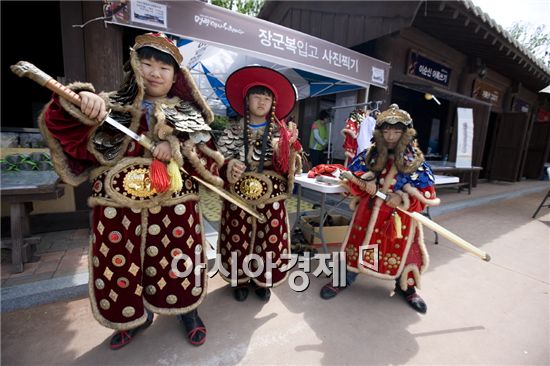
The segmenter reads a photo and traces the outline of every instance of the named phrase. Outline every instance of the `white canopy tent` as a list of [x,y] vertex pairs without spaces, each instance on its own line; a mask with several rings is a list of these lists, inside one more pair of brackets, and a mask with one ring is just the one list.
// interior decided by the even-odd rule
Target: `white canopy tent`
[[184,58],[184,62],[193,76],[202,94],[217,115],[225,115],[228,105],[225,96],[224,86],[227,78],[232,72],[242,67],[250,65],[258,65],[268,67],[278,71],[285,75],[295,86],[299,100],[310,97],[360,89],[363,87],[319,75],[310,73],[275,63],[271,61],[203,43],[184,39],[179,42],[179,48]]

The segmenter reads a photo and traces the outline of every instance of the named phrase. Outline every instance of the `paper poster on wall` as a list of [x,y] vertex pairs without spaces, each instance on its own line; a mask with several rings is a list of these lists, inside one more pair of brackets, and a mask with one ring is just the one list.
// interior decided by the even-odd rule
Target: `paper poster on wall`
[[132,22],[142,23],[164,28],[167,28],[167,9],[166,5],[158,4],[151,1],[145,0],[131,0],[131,18]]
[[457,141],[456,167],[472,167],[472,158],[473,136],[474,129],[473,120],[473,110],[470,108],[457,108],[458,129]]

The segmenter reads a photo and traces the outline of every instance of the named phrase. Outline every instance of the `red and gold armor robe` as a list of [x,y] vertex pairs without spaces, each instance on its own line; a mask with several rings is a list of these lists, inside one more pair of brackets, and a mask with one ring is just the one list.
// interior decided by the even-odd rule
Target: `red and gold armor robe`
[[364,111],[360,110],[354,110],[350,115],[346,122],[344,129],[341,130],[341,132],[344,137],[344,142],[343,146],[345,155],[348,160],[350,160],[354,158],[358,152],[358,144],[357,139],[359,134],[360,128],[361,123],[365,116]]
[[[132,329],[144,323],[147,317],[145,308],[160,314],[184,314],[196,309],[206,296],[207,276],[205,243],[200,209],[198,184],[190,175],[197,175],[220,187],[224,183],[218,176],[218,168],[224,164],[223,156],[214,150],[207,123],[212,120],[211,111],[196,90],[186,69],[177,72],[176,82],[167,98],[156,100],[149,115],[142,109],[141,92],[131,95],[128,103],[119,103],[126,95],[120,91],[102,95],[112,116],[138,134],[144,133],[155,142],[168,141],[171,147],[173,160],[188,173],[181,172],[183,187],[176,192],[168,191],[160,194],[151,188],[148,172],[152,160],[151,153],[131,139],[105,123],[99,126],[81,113],[79,108],[56,96],[46,107],[40,118],[40,126],[51,150],[56,171],[66,183],[76,186],[88,178],[92,183],[92,196],[87,200],[92,209],[92,223],[89,254],[89,294],[94,317],[104,326],[120,330]],[[79,83],[68,86],[76,92],[86,90],[93,91],[92,85]],[[143,90],[138,73],[133,90]],[[136,56],[132,53],[132,62],[135,71]]]
[[[230,175],[233,165],[239,162],[245,162],[245,153],[243,137],[244,122],[241,120],[225,130],[218,142],[219,149],[228,160],[221,174],[227,174],[226,189],[238,196],[267,218],[265,224],[260,222],[230,202],[223,201],[218,246],[218,253],[221,259],[220,276],[230,283],[232,270],[236,273],[237,283],[248,283],[251,279],[244,271],[245,259],[247,255],[256,254],[263,260],[264,264],[259,270],[256,261],[250,261],[250,272],[259,271],[252,279],[257,285],[263,287],[279,286],[287,277],[288,273],[283,267],[288,263],[288,258],[283,260],[282,255],[290,256],[290,230],[285,201],[292,193],[295,171],[300,169],[300,159],[297,155],[300,148],[295,144],[291,144],[288,162],[288,170],[284,172],[274,166],[278,152],[272,148],[278,144],[278,128],[274,126],[267,143],[263,172],[257,172],[261,155],[260,141],[263,129],[251,135],[246,159],[251,169],[244,173],[238,181],[234,181]],[[276,267],[268,271],[265,264],[269,261]],[[236,254],[237,262],[233,262],[232,253]]]
[[[393,192],[400,195],[403,201],[400,207],[410,212],[422,212],[426,206],[438,205],[439,201],[434,190],[434,179],[429,165],[425,162],[421,152],[414,144],[407,143],[409,135],[404,134],[401,144],[394,154],[388,153],[387,149],[377,149],[376,144],[369,150],[361,153],[350,163],[348,168],[356,176],[348,181],[348,187],[351,193],[358,196],[356,208],[342,248],[345,253],[348,271],[363,273],[383,279],[400,279],[400,287],[405,291],[408,286],[420,287],[421,274],[427,269],[429,258],[424,242],[422,226],[407,215],[389,206],[379,198],[369,196],[362,188],[365,179],[375,179],[381,192],[388,193]],[[377,143],[381,141],[379,131],[378,136]]]

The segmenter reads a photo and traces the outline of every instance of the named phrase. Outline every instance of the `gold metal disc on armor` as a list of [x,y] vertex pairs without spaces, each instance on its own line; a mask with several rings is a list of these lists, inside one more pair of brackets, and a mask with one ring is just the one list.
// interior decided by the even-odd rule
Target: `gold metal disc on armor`
[[148,169],[144,168],[139,168],[137,169],[133,169],[128,172],[124,178],[123,183],[124,189],[130,194],[134,196],[141,197],[148,197],[156,194],[156,190],[151,187],[151,183],[148,172]]
[[247,175],[242,177],[240,181],[233,185],[233,190],[241,197],[247,200],[257,200],[263,198],[267,196],[271,193],[266,180],[261,177],[251,175]]

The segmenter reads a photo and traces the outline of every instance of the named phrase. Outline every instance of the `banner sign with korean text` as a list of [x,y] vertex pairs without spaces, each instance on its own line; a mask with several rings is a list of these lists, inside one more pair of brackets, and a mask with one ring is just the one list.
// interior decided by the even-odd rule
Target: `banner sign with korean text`
[[439,84],[448,87],[450,79],[451,68],[436,62],[422,55],[414,50],[410,50],[407,65],[407,74],[413,76]]
[[296,68],[364,87],[372,85],[387,89],[390,64],[307,34],[260,19],[235,12],[200,1],[163,1],[133,0],[128,2],[108,2],[105,7],[105,13],[113,18],[107,22],[154,31],[158,31],[211,44],[231,50],[246,53],[285,66]]

